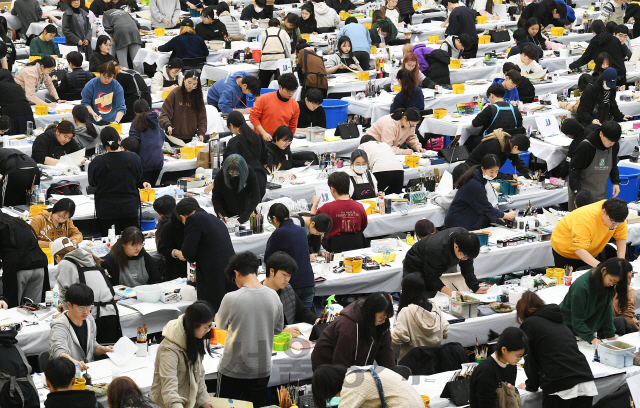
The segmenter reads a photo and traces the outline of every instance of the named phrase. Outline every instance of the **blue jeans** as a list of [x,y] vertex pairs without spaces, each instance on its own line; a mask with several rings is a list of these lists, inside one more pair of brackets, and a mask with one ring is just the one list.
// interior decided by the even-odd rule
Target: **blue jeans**
[[307,309],[312,310],[314,295],[313,293],[306,293],[304,294],[299,294],[298,297],[299,297],[301,301]]

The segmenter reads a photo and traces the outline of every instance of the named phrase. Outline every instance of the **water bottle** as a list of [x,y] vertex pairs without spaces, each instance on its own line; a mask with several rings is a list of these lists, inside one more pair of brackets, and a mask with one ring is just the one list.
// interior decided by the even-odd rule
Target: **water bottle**
[[75,375],[76,379],[80,379],[82,378],[82,374],[79,367],[79,364],[75,364]]
[[195,136],[192,138],[191,145],[195,147],[195,145],[196,147],[199,141],[199,138],[196,136]]
[[354,98],[355,98],[356,94],[355,86],[352,82],[351,87],[351,97]]

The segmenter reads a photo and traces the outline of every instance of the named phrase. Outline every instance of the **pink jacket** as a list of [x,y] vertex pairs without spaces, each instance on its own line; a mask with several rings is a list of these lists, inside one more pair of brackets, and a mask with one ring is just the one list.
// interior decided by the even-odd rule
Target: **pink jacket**
[[43,82],[51,95],[54,99],[53,103],[59,99],[57,92],[50,76],[43,73],[40,63],[36,63],[35,65],[25,67],[16,74],[14,79],[16,83],[22,86],[25,91],[26,96],[29,101],[35,104],[45,104],[47,103],[36,96],[36,92],[39,90],[40,86]]
[[377,120],[366,133],[372,136],[378,141],[386,143],[390,146],[394,153],[398,154],[399,146],[406,142],[415,151],[419,150],[421,147],[420,143],[415,133],[415,128],[402,128],[399,120],[397,121],[392,118],[391,115],[385,115]]

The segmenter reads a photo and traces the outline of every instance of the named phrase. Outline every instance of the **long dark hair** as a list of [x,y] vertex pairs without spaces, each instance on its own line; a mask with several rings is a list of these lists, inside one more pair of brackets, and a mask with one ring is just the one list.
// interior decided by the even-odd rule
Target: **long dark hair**
[[150,112],[150,108],[147,102],[143,99],[139,99],[133,104],[134,111],[136,115],[133,121],[133,123],[138,131],[143,132],[147,130],[151,126],[151,122],[148,118],[148,113]]
[[[181,88],[183,100],[189,100],[198,113],[203,112],[205,109],[204,101],[202,91],[202,86],[200,82],[200,77],[198,71],[194,70],[189,70],[184,73],[183,82]],[[186,91],[186,80],[190,78],[194,78],[198,80],[198,84],[195,89],[190,92]]]
[[86,128],[89,135],[95,140],[99,135],[95,127],[89,120],[89,113],[87,107],[83,105],[76,105],[72,110],[72,114],[74,119],[81,123],[83,123]]
[[404,94],[407,99],[410,100],[412,99],[414,94],[416,91],[416,87],[417,85],[415,79],[415,75],[410,71],[402,67],[397,74],[397,78],[401,86],[401,93]]
[[214,315],[210,305],[206,302],[200,300],[195,302],[186,309],[183,319],[183,325],[186,336],[186,353],[190,364],[195,364],[198,358],[206,353],[212,356],[208,346],[211,335],[211,330],[207,332],[202,339],[197,339],[194,335],[194,330],[198,328],[201,324],[206,324],[213,321]]
[[454,185],[455,188],[459,188],[468,182],[473,176],[473,175],[479,168],[488,169],[496,167],[500,167],[500,161],[496,155],[492,154],[486,154],[482,159],[480,165],[473,166],[462,175]]
[[426,292],[426,288],[424,280],[421,273],[416,272],[406,275],[402,280],[402,291],[400,297],[398,308],[398,315],[402,309],[412,304],[415,304],[429,311],[432,311],[432,306],[428,299],[429,298]]
[[239,128],[239,134],[236,136],[241,138],[245,141],[251,146],[259,145],[262,141],[262,137],[251,128],[246,122],[243,114],[238,111],[232,111],[227,118],[227,126],[232,125]]
[[112,245],[109,253],[111,257],[116,263],[121,271],[128,265],[129,258],[124,251],[123,244],[131,244],[135,245],[144,243],[144,236],[139,228],[131,226],[124,229],[121,236],[116,243]]
[[395,121],[399,121],[403,116],[407,118],[407,120],[414,122],[419,121],[421,117],[420,113],[418,109],[414,107],[407,108],[398,108],[391,114],[391,118],[395,120]]
[[346,36],[343,36],[338,39],[338,56],[345,55],[342,51],[341,47],[343,43],[348,42],[350,46],[350,52],[347,54],[349,58],[354,58],[352,41],[351,41],[350,37]]
[[[627,308],[628,296],[628,281],[627,276],[629,272],[633,270],[632,266],[626,259],[618,258],[610,258],[593,269],[589,278],[589,284],[595,288],[598,294],[603,294],[609,296],[613,299],[615,293],[618,295],[618,302],[620,310],[624,310]],[[602,273],[603,269],[605,274],[619,277],[620,279],[616,285],[611,287],[606,287],[604,286]]]
[[600,52],[602,53],[598,54],[595,60],[595,64],[594,73],[596,73],[601,76],[604,70],[602,66],[606,60],[607,62],[608,60],[608,65],[611,66],[611,56],[606,52]]
[[301,6],[301,10],[305,10],[309,12],[310,13],[310,17],[306,20],[308,26],[315,26],[317,23],[315,15],[314,4],[310,1],[305,3]]
[[386,18],[384,11],[380,10],[375,10],[372,15],[372,24],[374,24],[379,20],[380,20],[384,21]]
[[369,295],[361,306],[362,331],[362,335],[365,340],[372,338],[376,341],[380,340],[387,328],[383,328],[383,325],[377,327],[375,324],[376,313],[385,312],[387,313],[387,320],[393,316],[393,304],[389,295],[384,292],[376,292]]
[[[523,27],[526,33],[528,39],[530,39],[534,44],[538,45],[541,49],[546,50],[546,44],[545,40],[542,36],[542,25],[536,17],[532,17],[525,21]],[[538,25],[539,27],[537,34],[535,36],[531,36],[528,31],[530,27],[535,26],[533,25]]]
[[316,369],[313,373],[312,381],[312,385],[314,405],[317,407],[324,407],[328,406],[328,402],[340,392],[342,388],[347,372],[347,367],[336,365],[323,364]]

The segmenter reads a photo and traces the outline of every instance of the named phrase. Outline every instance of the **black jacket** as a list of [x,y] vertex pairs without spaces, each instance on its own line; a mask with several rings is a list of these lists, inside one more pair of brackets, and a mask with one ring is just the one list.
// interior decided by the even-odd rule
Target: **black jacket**
[[225,36],[228,35],[227,29],[224,23],[219,20],[220,19],[215,19],[211,24],[207,24],[201,23],[197,24],[195,28],[196,34],[203,38],[205,41],[209,41],[214,40],[223,41]]
[[608,53],[611,57],[611,67],[615,68],[619,77],[626,75],[626,67],[624,63],[624,52],[621,44],[618,38],[605,31],[603,33],[596,35],[591,39],[587,48],[580,57],[569,65],[570,69],[581,67],[591,61],[595,61],[598,55],[603,52]]
[[[374,28],[369,29],[369,33],[371,40],[372,45],[378,47],[382,41],[382,39],[381,35],[377,32],[377,27],[372,27]],[[386,44],[386,40],[385,38],[385,42]]]
[[292,154],[290,146],[288,146],[283,150],[278,147],[275,143],[269,142],[267,145],[269,157],[271,162],[276,166],[281,165],[280,170],[289,170],[295,167],[303,167],[306,160],[293,160]]
[[524,103],[533,103],[536,94],[534,85],[531,82],[527,77],[522,76],[520,84],[516,86],[518,91],[520,101]]
[[[128,258],[132,260],[137,260],[142,257],[144,258],[145,266],[148,276],[148,284],[160,283],[162,280],[156,264],[152,257],[148,254],[143,247],[138,256]],[[102,267],[107,270],[112,285],[115,286],[120,284],[119,276],[120,274],[120,268],[112,257],[109,252],[103,259]]]
[[640,3],[634,1],[628,3],[624,18],[625,25],[631,18],[634,18],[633,27],[633,38],[640,36]]
[[[525,319],[520,328],[526,334],[529,346],[525,359],[524,368],[527,375],[526,385],[527,391],[536,392],[540,386],[546,395],[569,389],[580,383],[590,381],[594,379],[589,365],[583,353],[579,350],[573,333],[568,327],[564,325],[562,312],[559,306],[555,304],[548,304],[535,311],[533,315]],[[560,343],[563,347],[557,347]]]
[[97,218],[107,220],[112,219],[137,217],[139,212],[140,195],[137,185],[142,176],[142,166],[139,156],[130,152],[110,152],[96,157],[89,165],[88,172],[88,182],[90,186],[97,187],[95,194],[95,206]]
[[318,31],[317,22],[314,16],[306,20],[305,21],[302,17],[298,19],[298,27],[300,30],[301,34],[310,34],[315,32],[317,33]]
[[0,148],[0,174],[5,175],[10,171],[27,167],[36,167],[37,163],[30,157],[23,152],[19,150],[11,148]]
[[270,19],[273,16],[267,16],[266,10],[264,9],[258,13],[259,12],[256,12],[253,4],[250,4],[244,8],[241,14],[240,20],[249,21],[253,20],[254,19],[258,20],[268,18]]
[[133,105],[139,99],[144,99],[152,107],[152,103],[150,91],[144,80],[137,71],[124,69],[119,73],[117,74],[116,79],[123,88],[126,108],[126,112],[121,121],[123,123],[131,122],[135,116]]
[[[573,153],[570,164],[569,182],[569,186],[573,191],[577,192],[581,190],[580,179],[580,171],[589,167],[595,155],[596,149],[603,151],[606,150],[600,138],[600,129],[599,127],[588,135],[586,139],[589,143],[583,142],[579,144]],[[620,180],[618,166],[619,143],[616,143],[611,147],[613,160],[612,167],[610,173],[610,179],[613,184],[619,184]]]
[[[502,167],[506,162],[509,159],[516,170],[522,175],[530,179],[530,170],[526,163],[520,158],[518,154],[505,153],[501,148],[500,143],[497,139],[491,139],[481,143],[473,149],[465,163],[471,166],[480,165],[482,158],[488,154],[494,154],[500,159],[500,167]],[[507,180],[512,179],[513,175],[501,173],[499,171],[497,178],[500,179]]]
[[354,9],[357,7],[349,0],[326,0],[326,5],[334,9],[338,14],[342,11],[349,11]]
[[82,146],[74,138],[64,145],[61,145],[56,138],[54,129],[49,129],[37,137],[33,143],[31,157],[39,164],[44,164],[45,158],[50,157],[55,159],[59,159],[63,156],[77,151],[82,149]]
[[531,3],[524,8],[519,19],[523,23],[533,17],[535,17],[541,23],[544,28],[551,24],[557,27],[564,26],[570,24],[566,19],[562,20],[553,18],[552,13],[556,6],[555,0],[542,0],[544,1]]
[[[90,57],[89,62],[89,71],[94,72],[99,72],[100,67],[102,64],[114,61],[118,61],[116,57],[110,54],[104,55],[99,52],[93,52]],[[92,5],[96,3],[92,3]],[[101,1],[97,0],[95,1]]]
[[624,115],[618,107],[616,95],[616,89],[610,89],[608,105],[604,98],[603,89],[600,85],[597,89],[595,84],[589,84],[581,94],[580,103],[577,110],[577,119],[585,127],[592,125],[592,121],[597,118],[602,124],[612,117],[614,121],[621,122],[624,120]]
[[297,128],[302,129],[312,126],[326,128],[326,114],[324,109],[322,106],[318,106],[315,111],[309,110],[304,100],[298,102],[300,111]]
[[560,165],[561,168],[559,178],[566,179],[570,172],[571,160],[576,150],[579,145],[585,138],[585,134],[584,129],[582,132],[576,135],[573,135],[573,139],[568,149],[567,157],[565,161]]
[[104,10],[105,4],[104,0],[96,0],[92,2],[90,7],[89,10],[94,13],[95,17],[98,18],[104,14]]
[[463,5],[455,8],[449,15],[449,24],[445,32],[446,36],[455,35],[459,36],[460,34],[465,33],[471,36],[472,40],[477,44],[478,36],[476,29],[476,19],[472,10]]
[[436,49],[425,55],[425,59],[429,65],[429,67],[423,74],[439,85],[450,85],[450,73],[449,68],[450,58],[447,51],[440,49]]
[[[32,373],[25,356],[25,361],[21,356],[16,336],[18,332],[14,330],[8,330],[4,331],[0,331],[0,354],[3,356],[0,359],[0,372],[16,378],[25,378],[30,377]],[[28,381],[15,381],[16,389],[11,396],[9,391],[10,385],[6,385],[5,392],[0,393],[0,403],[2,407],[11,408],[15,407],[36,408],[40,407],[38,392],[33,383]]]
[[398,363],[411,369],[413,375],[431,375],[443,372],[457,370],[464,363],[468,362],[468,357],[463,347],[457,341],[437,346],[425,346],[412,348]]
[[470,408],[496,408],[498,399],[496,390],[500,387],[501,382],[509,383],[512,387],[516,386],[517,367],[508,364],[505,368],[500,367],[493,357],[489,355],[486,360],[477,366],[471,377],[470,396]]
[[62,78],[59,83],[59,85],[56,89],[60,99],[73,101],[82,99],[81,93],[86,83],[95,78],[94,74],[81,68],[76,68],[71,72],[67,72]]
[[0,69],[0,107],[2,114],[14,118],[20,116],[25,116],[34,115],[24,90],[21,85],[17,84],[9,71],[4,69]]
[[172,254],[173,250],[181,250],[184,239],[184,227],[181,222],[179,226],[175,224],[170,220],[164,223],[160,232],[160,238],[156,249],[165,257],[165,268],[163,280],[165,281],[172,280],[179,277],[187,277],[187,262],[173,257]]
[[93,408],[97,407],[97,401],[94,392],[89,390],[71,390],[69,391],[62,391],[52,392],[47,395],[47,398],[44,403],[45,408],[59,408],[63,407],[68,408]]
[[254,170],[260,189],[260,199],[264,196],[266,191],[267,171],[263,165],[271,167],[274,165],[270,162],[265,141],[261,137],[257,136],[255,145],[250,145],[240,134],[231,138],[228,142],[223,155],[225,161],[231,154],[238,154],[244,158],[248,166]]
[[198,209],[186,219],[183,245],[181,250],[187,261],[196,264],[197,299],[208,301],[215,315],[218,310],[222,299],[226,293],[237,289],[237,286],[225,277],[224,271],[231,257],[235,255],[229,232],[222,221],[202,209]]
[[413,8],[413,2],[410,0],[398,0],[396,8],[397,9],[400,16],[402,16],[401,19],[405,16],[410,15],[408,16],[415,14],[415,10]]
[[405,276],[410,273],[417,272],[421,273],[424,279],[426,287],[428,292],[439,291],[444,285],[440,278],[448,269],[459,264],[461,272],[467,285],[475,293],[479,287],[479,283],[474,273],[473,259],[469,259],[465,261],[460,261],[455,254],[454,249],[454,243],[455,239],[459,234],[468,232],[465,228],[453,227],[436,233],[424,238],[418,242],[408,251],[403,264],[403,275]]
[[212,191],[212,201],[216,214],[223,217],[230,217],[237,216],[240,223],[246,222],[254,211],[261,200],[260,187],[254,170],[249,166],[245,187],[238,193],[236,185],[231,188],[226,186],[224,178],[224,172],[221,171],[216,174],[214,181],[214,188]]
[[[509,111],[502,110],[496,118],[497,108],[493,105],[487,105],[472,121],[472,125],[475,127],[482,127],[479,134],[483,135],[486,130],[486,134],[492,133],[496,129],[502,128],[505,132],[509,132],[513,129],[521,129],[523,134],[525,129],[522,129],[522,116],[517,106],[513,106],[513,114]],[[501,101],[495,104],[502,107],[509,107],[510,103]],[[479,160],[478,163],[473,164],[479,164]]]

